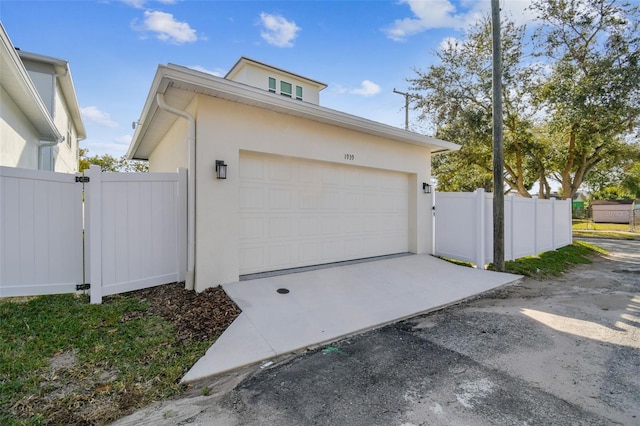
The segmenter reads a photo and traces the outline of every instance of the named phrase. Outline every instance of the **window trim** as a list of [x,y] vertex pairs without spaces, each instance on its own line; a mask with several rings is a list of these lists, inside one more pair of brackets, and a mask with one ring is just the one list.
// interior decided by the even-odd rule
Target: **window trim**
[[[291,83],[281,80],[280,81],[280,95],[288,97],[292,97],[293,86]],[[285,85],[288,85],[288,91],[283,89],[285,89]]]

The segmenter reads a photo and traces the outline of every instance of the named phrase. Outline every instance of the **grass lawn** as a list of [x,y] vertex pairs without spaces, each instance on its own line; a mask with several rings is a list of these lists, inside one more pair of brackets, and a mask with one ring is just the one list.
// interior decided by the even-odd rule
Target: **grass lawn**
[[101,305],[90,305],[86,295],[52,295],[24,298],[0,299],[0,425],[30,425],[51,424],[80,425],[105,424],[150,403],[182,393],[185,389],[178,381],[216,339],[185,338],[178,333],[172,322],[151,312],[148,301],[134,292],[125,295],[111,296]]
[[[595,253],[606,254],[606,250],[589,243],[581,241],[576,241],[572,244],[553,251],[545,252],[537,256],[530,256],[510,261],[505,262],[505,268],[506,272],[527,276],[559,275],[575,265],[591,263],[590,257]],[[492,269],[492,264],[489,268]]]
[[628,224],[602,223],[595,223],[590,220],[582,219],[574,219],[572,223],[573,235],[575,237],[603,237],[610,238],[633,239],[640,239],[640,229],[637,229],[632,232]]

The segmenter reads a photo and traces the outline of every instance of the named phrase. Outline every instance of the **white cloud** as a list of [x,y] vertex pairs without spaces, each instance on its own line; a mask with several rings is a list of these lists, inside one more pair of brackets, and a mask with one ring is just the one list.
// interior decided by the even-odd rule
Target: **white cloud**
[[408,37],[424,31],[431,28],[462,28],[464,20],[463,17],[455,14],[456,10],[455,6],[448,0],[434,0],[430,1],[418,0],[401,0],[400,4],[408,4],[414,17],[395,20],[392,25],[384,30],[388,37],[395,41],[404,41]]
[[146,0],[121,0],[123,4],[124,3],[132,7],[140,9],[144,8],[145,2],[146,4]]
[[156,33],[156,37],[161,40],[176,44],[191,43],[197,41],[198,38],[194,29],[192,29],[188,23],[177,21],[172,14],[159,11],[147,11],[143,12],[145,17],[142,29]]
[[213,75],[218,77],[222,77],[225,75],[225,71],[224,71],[220,69],[212,70],[206,69],[206,68],[199,65],[196,65],[192,66],[188,66],[188,68]]
[[293,42],[301,28],[297,26],[294,21],[287,21],[283,16],[269,14],[262,12],[260,16],[261,23],[264,29],[261,33],[261,37],[270,44],[277,47],[293,47]]
[[463,42],[454,37],[446,37],[439,43],[438,50],[441,51],[457,51],[459,52],[463,45]]
[[353,94],[360,95],[367,97],[372,96],[378,94],[381,90],[380,86],[375,83],[368,80],[364,80],[359,88],[350,90],[349,93]]
[[96,106],[89,106],[81,109],[81,113],[83,120],[101,126],[111,128],[117,128],[118,124],[110,118],[109,114],[102,111]]
[[123,135],[114,139],[114,142],[119,145],[130,145],[132,139],[132,135]]
[[[140,9],[143,9],[148,1],[146,0],[119,0],[123,3],[132,7]],[[179,0],[157,0],[159,3],[169,5],[174,4]]]
[[[429,29],[442,28],[462,29],[473,23],[490,12],[490,1],[461,0],[457,9],[451,0],[400,0],[399,4],[408,4],[413,15],[411,18],[397,19],[388,27],[383,30],[389,38],[395,41],[404,41],[409,37]],[[506,4],[501,4],[501,15],[510,19],[517,24],[525,24],[534,18],[533,14],[527,8],[530,2],[524,1],[514,1]]]

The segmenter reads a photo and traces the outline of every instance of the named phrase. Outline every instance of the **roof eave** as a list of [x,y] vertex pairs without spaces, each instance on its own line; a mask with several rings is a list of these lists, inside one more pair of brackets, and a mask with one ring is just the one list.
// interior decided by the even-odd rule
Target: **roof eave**
[[158,107],[155,100],[156,93],[164,93],[171,82],[178,83],[200,89],[193,93],[201,93],[202,89],[206,89],[206,94],[253,106],[260,107],[311,120],[402,142],[429,148],[433,152],[454,151],[460,149],[459,145],[370,120],[310,103],[301,102],[272,94],[272,93],[191,69],[172,65],[166,66],[160,65],[155,76],[141,116],[141,125],[137,127],[127,154],[128,159],[135,158],[141,142],[148,127],[147,117],[152,116]]
[[1,23],[0,24],[0,38],[2,46],[1,56],[4,57],[3,66],[7,66],[11,69],[2,73],[2,86],[8,85],[4,88],[9,91],[8,86],[13,84],[17,88],[20,95],[13,99],[21,110],[38,131],[40,139],[46,141],[58,141],[62,137],[29,75],[22,61],[9,37]]
[[71,74],[70,66],[68,61],[62,59],[21,50],[19,53],[20,58],[52,65],[60,82],[60,86],[69,109],[69,113],[75,127],[79,139],[86,139],[86,129],[82,119],[76,92]]

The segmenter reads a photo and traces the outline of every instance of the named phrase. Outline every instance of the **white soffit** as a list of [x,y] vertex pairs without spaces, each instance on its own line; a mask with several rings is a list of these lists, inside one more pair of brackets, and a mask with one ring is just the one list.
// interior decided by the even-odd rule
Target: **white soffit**
[[23,113],[27,116],[29,120],[37,130],[42,140],[58,140],[61,136],[54,123],[52,118],[27,72],[22,62],[8,36],[0,23],[0,84]]
[[159,65],[141,116],[141,125],[137,127],[127,154],[128,158],[147,159],[162,137],[175,121],[176,117],[159,109],[155,99],[157,93],[163,93],[168,103],[176,108],[185,109],[196,94],[201,94],[244,104],[364,133],[399,142],[422,146],[428,148],[433,152],[454,151],[460,149],[459,145],[352,115],[313,104],[291,99],[243,84],[177,65],[170,64],[166,66]]

